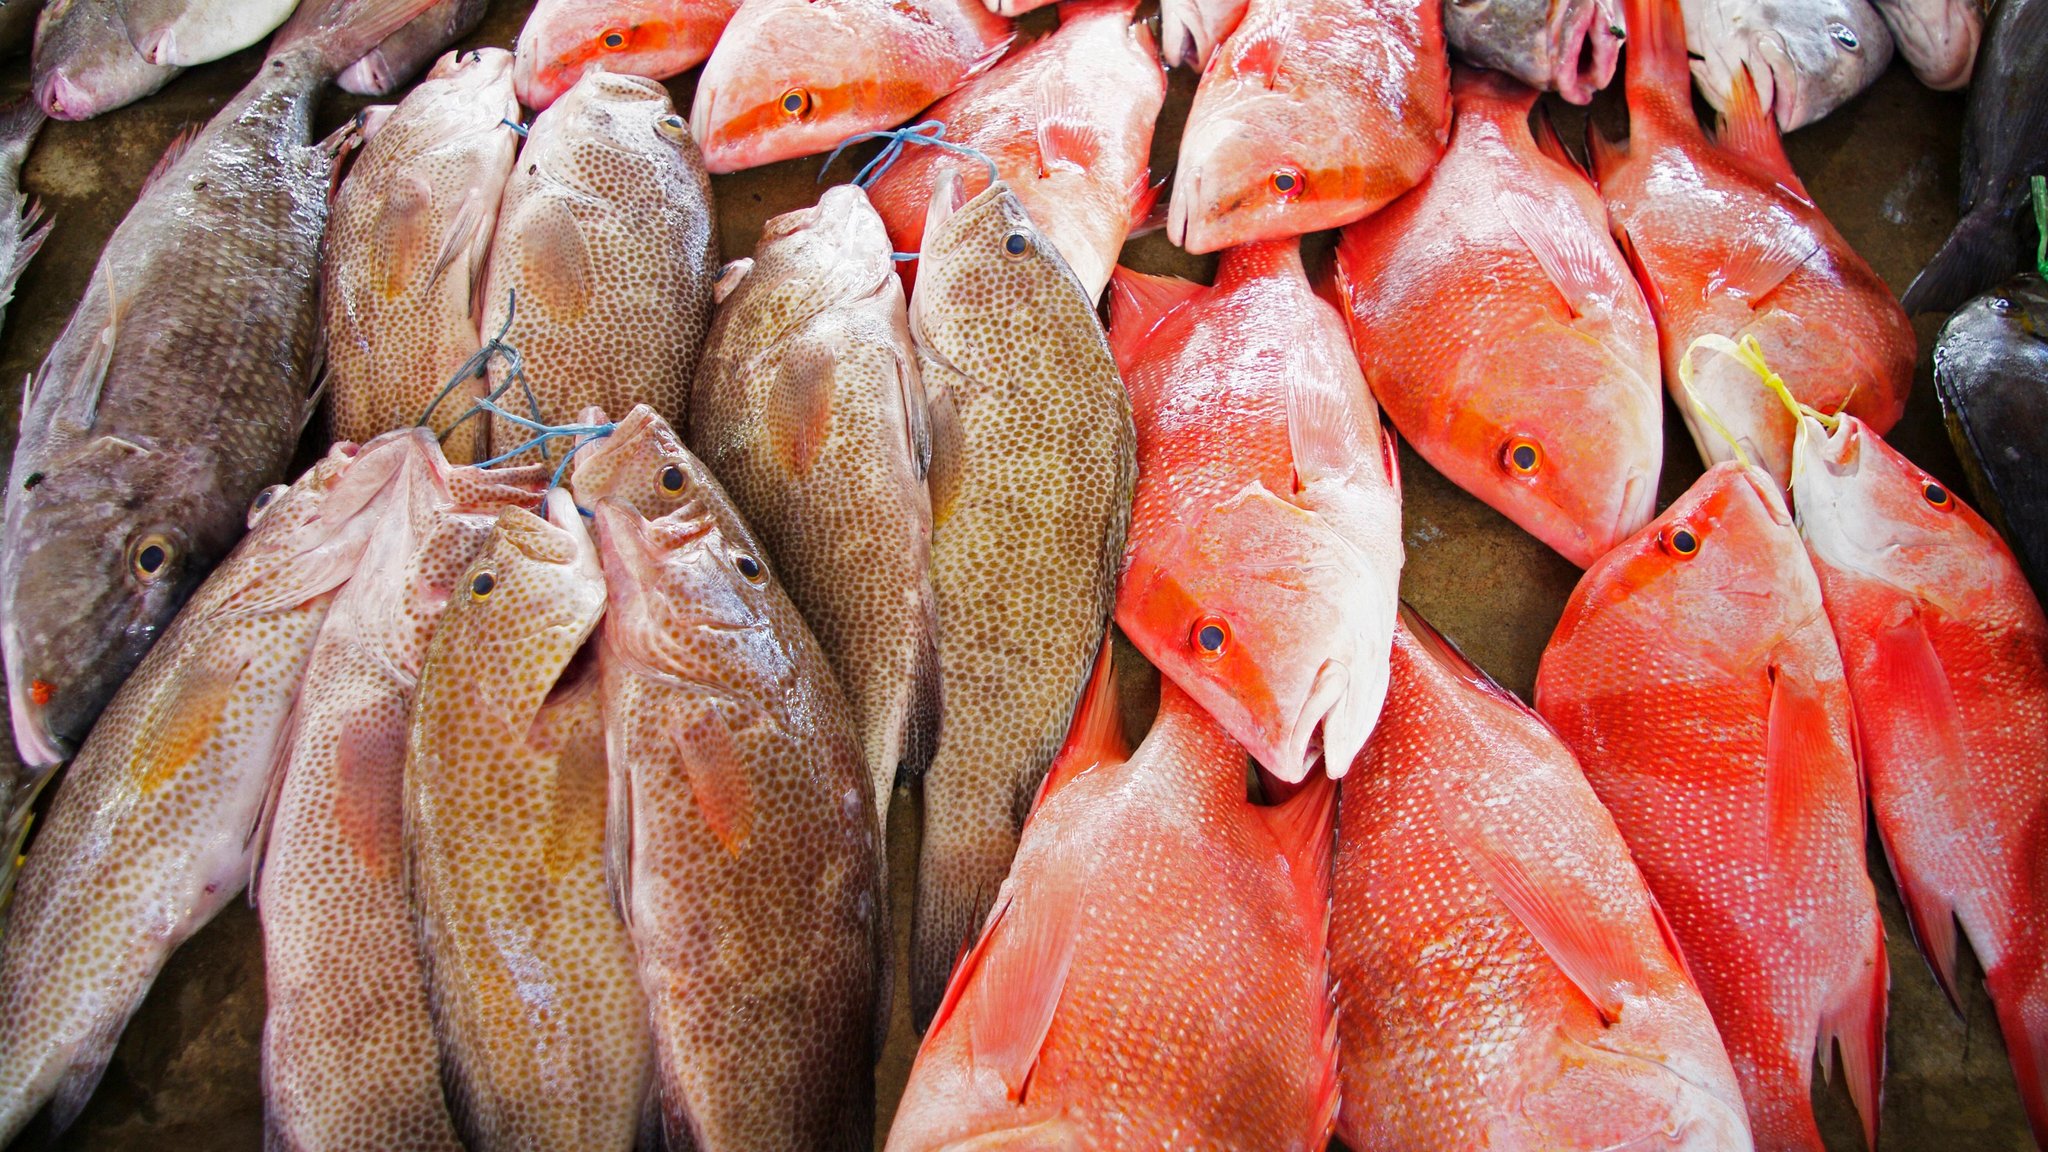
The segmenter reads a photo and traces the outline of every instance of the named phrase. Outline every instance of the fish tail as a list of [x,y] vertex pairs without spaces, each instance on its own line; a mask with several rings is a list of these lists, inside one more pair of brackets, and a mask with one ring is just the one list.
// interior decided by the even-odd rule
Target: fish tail
[[1979,292],[2021,270],[2017,238],[2002,226],[2003,214],[1981,208],[1963,217],[1931,260],[1914,279],[1900,300],[1907,314],[1954,311]]
[[926,819],[920,851],[912,928],[910,981],[912,1020],[921,1034],[942,1004],[954,964],[976,940],[1013,859],[1019,835],[1012,817],[1009,781],[992,779],[984,770],[981,780],[955,780],[961,770],[936,763],[926,783],[924,808]]
[[333,77],[363,58],[385,40],[435,4],[435,0],[306,0],[275,36],[268,58],[274,61],[289,56],[310,55],[322,77]]
[[[1987,981],[2020,1095],[2036,1144],[2048,1148],[2048,974],[2043,973],[2038,953],[2030,957],[2016,954],[1987,974]],[[2018,963],[2025,958],[2033,963]]]
[[1872,938],[1868,943],[1861,968],[1854,972],[1822,1014],[1820,1036],[1823,1046],[1818,1055],[1824,1064],[1830,1058],[1825,1046],[1831,1038],[1839,1054],[1846,1085],[1862,1122],[1867,1149],[1876,1149],[1884,1069],[1888,987],[1888,964],[1882,925],[1873,908],[1869,918]]
[[1633,122],[1645,97],[1684,103],[1690,114],[1690,72],[1680,0],[1625,0],[1625,18],[1627,34],[1626,73],[1627,97]]

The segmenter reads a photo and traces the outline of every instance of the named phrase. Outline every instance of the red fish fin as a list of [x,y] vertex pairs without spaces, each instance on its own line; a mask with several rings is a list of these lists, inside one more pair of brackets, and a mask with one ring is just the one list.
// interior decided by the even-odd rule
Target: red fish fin
[[1900,857],[1893,849],[1890,837],[1880,822],[1879,836],[1890,870],[1898,885],[1914,940],[1951,1005],[1960,1016],[1964,1010],[1957,991],[1956,969],[1958,944],[1953,902],[1916,874],[1902,867]]
[[[1816,794],[1825,784],[1830,770],[1828,759],[1833,746],[1830,718],[1812,684],[1774,663],[1769,670],[1772,686],[1767,719],[1766,752],[1766,806],[1767,836],[1774,860],[1797,861],[1800,847],[1795,841],[1805,813],[1814,809]],[[1794,862],[1786,867],[1796,871]]]
[[1663,942],[1688,982],[1697,990],[1700,986],[1699,981],[1688,961],[1683,948],[1669,919],[1655,895],[1645,883],[1644,891],[1649,902],[1653,918]]
[[1004,58],[1017,38],[1013,33],[990,46],[968,66],[952,89],[956,91],[975,77],[991,69]]
[[733,735],[720,709],[707,703],[691,709],[691,715],[671,717],[666,732],[677,751],[699,813],[716,839],[733,856],[739,855],[750,838],[753,819],[751,785]]
[[1102,132],[1099,126],[1090,122],[1068,88],[1051,73],[1046,73],[1039,86],[1035,137],[1040,156],[1041,172],[1063,167],[1075,171],[1085,171],[1094,165],[1102,152]]
[[1496,206],[1560,294],[1574,318],[1584,315],[1595,299],[1612,297],[1624,287],[1603,246],[1604,240],[1581,215],[1561,210],[1557,203],[1538,199],[1518,190],[1502,189],[1495,194]]
[[1425,652],[1447,671],[1479,690],[1495,697],[1533,719],[1541,720],[1529,706],[1474,664],[1457,647],[1430,624],[1403,599],[1398,606],[1398,622]]
[[1119,264],[1112,273],[1110,297],[1110,344],[1119,366],[1128,369],[1136,352],[1153,330],[1166,316],[1204,290],[1203,285],[1176,277],[1139,273]]
[[1586,141],[1588,156],[1588,170],[1596,186],[1603,184],[1628,157],[1628,145],[1624,142],[1612,140],[1599,130],[1597,126],[1589,120],[1586,127]]
[[830,430],[837,358],[830,347],[815,339],[801,339],[785,351],[774,382],[778,402],[769,404],[766,416],[770,436],[778,443],[795,478],[807,477],[814,466]]
[[1312,1096],[1316,1119],[1309,1131],[1314,1134],[1316,1148],[1329,1147],[1341,1102],[1341,1089],[1338,1030],[1338,1019],[1333,1003],[1326,1013],[1323,1036],[1316,1054],[1316,1086]]
[[1708,281],[1707,293],[1727,292],[1742,297],[1753,311],[1774,291],[1820,250],[1820,241],[1806,233],[1782,232],[1759,241],[1754,238],[1745,238],[1728,254],[1721,267]]
[[[1291,22],[1282,14],[1240,38],[1234,34],[1228,44],[1233,50],[1230,60],[1231,71],[1239,76],[1258,78],[1270,89],[1276,86],[1283,53],[1291,38]],[[1247,26],[1241,24],[1237,32],[1244,33]]]
[[2048,981],[2034,975],[2031,987],[2014,990],[2012,994],[1994,993],[1994,1003],[2021,1099],[2037,1144],[2048,1148],[2048,1022],[2048,1005],[2041,1002],[2048,993]]
[[1021,1101],[1058,1007],[1073,960],[1081,921],[1087,874],[1084,864],[1065,848],[1056,846],[1047,864],[1047,881],[1031,885],[1023,910],[1013,904],[998,924],[992,924],[965,965],[975,967],[966,1022],[971,1063],[1000,1075],[1011,1101]]
[[999,894],[986,919],[980,936],[972,941],[964,941],[953,963],[949,980],[941,1000],[925,1030],[925,1036],[936,1035],[954,1013],[985,956],[986,945],[1006,918],[1011,904],[1011,893],[1006,889]]
[[1127,223],[1127,240],[1164,229],[1167,214],[1160,202],[1160,194],[1164,187],[1164,181],[1151,182],[1149,169],[1139,171],[1128,194],[1130,207]]
[[1681,0],[1624,0],[1626,32],[1625,77],[1632,122],[1642,96],[1655,95],[1669,101],[1684,101],[1689,112],[1691,77]]
[[1719,120],[1715,139],[1723,148],[1745,159],[1802,200],[1812,203],[1783,148],[1779,129],[1770,109],[1764,106],[1746,62],[1735,75],[1726,109]]
[[1876,1150],[1885,1058],[1885,1031],[1888,989],[1888,970],[1882,926],[1873,909],[1871,917],[1872,934],[1868,964],[1840,992],[1840,997],[1823,1011],[1820,1024],[1820,1059],[1825,1070],[1829,1065],[1828,1042],[1832,1041],[1840,1055],[1847,1087],[1861,1119],[1867,1148]]
[[1614,234],[1617,245],[1624,257],[1654,316],[1667,316],[1666,301],[1657,282],[1650,274],[1626,228],[1616,228]]
[[1304,373],[1294,373],[1288,378],[1285,395],[1288,438],[1298,488],[1306,488],[1319,480],[1347,475],[1360,463],[1356,455],[1370,437],[1363,420],[1375,410],[1361,380],[1353,395],[1347,395],[1349,381],[1340,379],[1337,388],[1321,387]]
[[1269,831],[1288,864],[1299,912],[1315,934],[1310,943],[1311,950],[1321,956],[1327,951],[1331,899],[1333,840],[1339,789],[1337,780],[1316,771],[1279,804],[1253,809]]
[[1402,493],[1401,473],[1398,452],[1399,436],[1398,431],[1388,424],[1381,424],[1379,430],[1383,470],[1394,493],[1398,498]]
[[1093,671],[1072,719],[1065,742],[1046,773],[1033,804],[1034,812],[1053,794],[1077,776],[1099,765],[1121,763],[1129,758],[1131,749],[1122,726],[1118,695],[1113,670],[1113,640],[1105,634]]
[[1591,175],[1563,143],[1547,110],[1539,105],[1535,115],[1533,134],[1538,150],[1541,154],[1562,165],[1579,178],[1592,182]]
[[186,126],[178,132],[143,182],[140,194],[145,194],[170,172],[191,148],[205,127],[206,123],[195,123]]

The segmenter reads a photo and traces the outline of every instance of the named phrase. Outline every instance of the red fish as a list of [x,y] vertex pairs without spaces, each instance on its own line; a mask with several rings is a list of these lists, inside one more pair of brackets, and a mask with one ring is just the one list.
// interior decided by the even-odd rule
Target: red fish
[[[1632,260],[1658,325],[1666,379],[1704,460],[1711,464],[1734,456],[1726,440],[1705,425],[1680,383],[1679,361],[1698,336],[1756,337],[1769,361],[1792,382],[1799,399],[1825,411],[1847,410],[1883,433],[1900,418],[1913,377],[1916,336],[1889,289],[1816,207],[1784,154],[1776,124],[1745,73],[1738,76],[1717,140],[1709,140],[1695,119],[1683,21],[1678,0],[1627,0],[1628,44],[1626,75],[1631,137],[1622,147],[1590,134],[1591,159],[1616,238]],[[1744,367],[1717,357],[1693,379],[1693,389],[1731,431],[1736,442],[1783,486],[1790,475],[1793,421]]]
[[2048,1144],[2048,851],[2041,837],[2048,826],[2048,623],[2012,552],[1981,517],[1852,416],[1830,423],[1809,411],[1800,418],[1792,472],[1798,518],[1840,646],[1856,711],[1863,764],[1880,834],[1919,943],[1946,991],[1956,990],[1956,921],[1982,963],[2036,1141]]
[[1574,753],[1632,849],[1713,1014],[1741,1085],[1758,1150],[1823,1152],[1809,1100],[1812,1065],[1835,1042],[1870,1145],[1875,1147],[1884,1054],[1887,978],[1883,932],[1864,862],[1862,805],[1847,686],[1816,578],[1778,487],[1762,469],[1733,461],[1715,466],[1662,516],[1588,569],[1569,602],[1540,664],[1536,704]]
[[1448,152],[1422,184],[1388,208],[1344,229],[1338,252],[1337,279],[1367,382],[1402,434],[1432,466],[1583,567],[1652,518],[1663,451],[1662,397],[1655,325],[1625,261],[1606,232],[1606,212],[1597,193],[1544,122],[1533,136],[1527,123],[1537,92],[1502,75],[1459,68],[1452,83],[1456,117]]
[[738,5],[737,0],[539,0],[527,20],[518,39],[514,80],[521,103],[537,111],[545,109],[576,84],[586,70],[593,68],[662,80],[680,74],[706,60]]
[[1222,258],[1215,287],[1117,270],[1111,341],[1132,402],[1140,474],[1116,613],[1119,625],[1146,657],[1207,709],[1279,780],[1298,783],[1321,761],[1333,777],[1347,771],[1380,713],[1404,552],[1400,534],[1400,492],[1392,438],[1382,430],[1336,309],[1311,292],[1293,240],[1233,249]]
[[1191,700],[1166,681],[1155,726],[1134,754],[1125,753],[1106,656],[1101,660],[1063,751],[1048,775],[981,939],[958,965],[918,1056],[886,1147],[892,1152],[950,1149],[1210,1148],[1322,1152],[1337,1105],[1336,1033],[1326,973],[1330,840],[1336,787],[1323,779],[1276,808],[1258,808],[1246,801],[1243,750]]

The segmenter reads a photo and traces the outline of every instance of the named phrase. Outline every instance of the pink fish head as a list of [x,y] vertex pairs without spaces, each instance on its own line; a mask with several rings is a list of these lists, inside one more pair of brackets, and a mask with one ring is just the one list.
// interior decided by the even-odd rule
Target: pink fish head
[[705,60],[735,8],[733,0],[628,0],[543,0],[534,10],[518,38],[516,82],[521,102],[537,111],[545,109],[576,83],[586,70],[594,69],[660,79],[677,75]]

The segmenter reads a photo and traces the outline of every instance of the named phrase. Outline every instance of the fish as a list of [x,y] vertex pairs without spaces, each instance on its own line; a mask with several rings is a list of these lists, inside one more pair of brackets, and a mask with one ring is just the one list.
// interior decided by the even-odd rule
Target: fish
[[542,466],[496,472],[449,467],[427,432],[394,433],[421,446],[405,489],[388,499],[349,581],[335,595],[306,664],[281,755],[281,774],[254,892],[263,930],[266,1013],[261,1041],[267,1145],[306,1152],[461,1151],[445,1104],[404,866],[402,782],[414,695],[429,639],[463,573],[489,541],[502,507],[536,507],[550,473]]
[[1353,1152],[1434,1148],[1651,1148],[1725,1152],[1752,1147],[1740,1091],[1717,1029],[1618,830],[1573,757],[1546,724],[1405,607],[1392,649],[1392,687],[1386,716],[1341,788],[1331,916],[1331,970],[1337,993],[1343,1098],[1337,1134]]
[[436,400],[482,348],[478,305],[499,209],[519,148],[511,53],[489,48],[444,56],[427,78],[387,115],[381,115],[335,200],[319,263],[328,422],[334,438],[361,440],[424,421],[441,435],[450,460],[464,464],[482,460],[483,419],[463,419],[484,387],[479,378]]
[[1872,0],[1890,31],[1899,56],[1903,57],[1924,85],[1939,91],[1959,90],[1969,86],[1983,29],[1984,7],[1980,0]]
[[[545,424],[558,424],[590,404],[616,412],[644,402],[670,418],[681,415],[710,318],[712,287],[719,265],[710,186],[697,146],[662,85],[645,78],[594,71],[534,120],[504,196],[487,266],[483,330],[517,351],[525,384],[503,396],[504,406]],[[528,432],[494,416],[488,442],[493,454],[504,454],[528,439]],[[493,390],[512,384],[510,363],[500,356],[490,364]],[[521,399],[529,393],[538,399],[534,410]]]
[[21,274],[48,238],[53,222],[46,218],[39,203],[20,189],[23,169],[47,116],[34,99],[25,99],[0,109],[0,319],[13,299]]
[[119,0],[129,40],[146,61],[160,65],[188,67],[217,60],[255,44],[285,23],[298,5],[298,0]]
[[504,509],[481,556],[464,572],[429,646],[418,684],[403,778],[406,885],[418,918],[426,989],[450,1112],[465,1146],[478,1152],[517,1148],[632,1149],[639,1146],[652,1083],[653,1046],[633,948],[607,886],[605,845],[609,788],[601,674],[593,635],[608,602],[596,545],[569,492],[557,487],[546,496],[546,519],[520,508]]
[[539,0],[518,37],[516,82],[521,103],[537,111],[546,109],[593,67],[656,79],[675,77],[706,61],[738,6],[738,0]]
[[690,113],[690,132],[702,148],[709,172],[727,173],[822,152],[861,132],[893,128],[994,65],[1007,52],[1015,33],[1011,21],[987,10],[979,0],[746,0],[735,13],[701,73]]
[[1445,148],[1451,121],[1450,76],[1441,4],[1428,0],[1270,0],[1252,0],[1242,20],[1206,64],[1187,117],[1167,217],[1167,236],[1192,254],[1334,228],[1365,217],[1416,185],[1436,163]]
[[2048,0],[1999,0],[1989,15],[1966,103],[1962,132],[1960,219],[1939,250],[1910,284],[1901,301],[1910,313],[1959,310],[1972,297],[2025,270],[2020,239],[2030,200],[2030,177],[2048,176]]
[[1895,48],[1886,22],[1868,0],[1683,0],[1686,39],[1694,54],[1690,68],[1708,102],[1725,116],[1734,117],[1742,75],[1746,72],[1757,93],[1759,105],[1786,133],[1821,119],[1869,87],[1888,67]]
[[1203,709],[1167,680],[1161,683],[1158,719],[1134,753],[1123,741],[1105,659],[1021,836],[1017,857],[975,946],[963,956],[915,1059],[886,1147],[891,1152],[973,1148],[1202,1148],[1321,1152],[1337,1109],[1337,1033],[1327,973],[1330,844],[1335,785],[1323,778],[1277,807],[1255,807],[1246,798],[1243,751]]
[[[994,173],[978,159],[930,146],[910,148],[870,184],[869,193],[898,252],[919,251],[930,193],[940,169],[952,169],[970,197],[998,177],[1011,187],[1035,223],[1056,245],[1094,300],[1101,296],[1129,232],[1144,225],[1156,198],[1148,167],[1154,125],[1166,95],[1166,78],[1148,29],[1133,22],[1136,0],[1068,0],[1060,6],[1058,30],[1019,49],[929,109],[924,118],[945,124],[945,141],[976,150],[993,161]],[[905,281],[914,285],[914,263],[904,264]]]
[[1884,935],[1864,860],[1864,819],[1848,688],[1818,582],[1777,483],[1767,472],[1738,460],[1716,464],[1653,523],[1590,567],[1574,591],[1540,661],[1533,703],[1575,756],[1627,842],[1719,1029],[1741,1089],[1759,1152],[1824,1150],[1809,1100],[1813,1064],[1835,1048],[1869,1148],[1876,1147],[1888,981]]
[[449,45],[473,32],[480,24],[489,6],[489,0],[440,0],[337,76],[337,85],[345,91],[364,96],[383,96],[398,90],[434,62]]
[[0,56],[10,56],[28,47],[32,39],[37,19],[43,6],[43,0],[0,0]]
[[0,810],[18,818],[54,765],[65,759],[192,590],[243,533],[249,501],[284,476],[312,407],[318,253],[340,141],[321,147],[309,142],[312,110],[324,82],[422,9],[431,0],[310,0],[274,41],[267,64],[204,128],[174,145],[102,252],[82,299],[29,383],[5,500],[5,532],[0,537],[0,639],[20,767],[0,770]]
[[770,219],[751,263],[730,274],[692,387],[688,439],[765,548],[784,591],[815,635],[852,709],[882,828],[900,766],[912,780],[922,776],[932,756],[939,723],[937,621],[931,574],[932,510],[925,482],[931,450],[927,402],[884,224],[858,186],[829,187],[815,206]]
[[400,433],[368,446],[338,445],[293,485],[264,488],[248,509],[249,535],[194,596],[122,689],[64,777],[25,859],[0,943],[0,1145],[14,1138],[46,1101],[56,1131],[68,1129],[93,1093],[123,1030],[171,953],[238,894],[250,878],[288,724],[308,659],[338,590],[355,570],[372,531],[432,445],[423,433]]
[[1241,21],[1248,5],[1248,0],[1161,0],[1159,11],[1161,25],[1159,36],[1164,62],[1170,67],[1186,65],[1199,72],[1204,71],[1217,45],[1227,38]]
[[1337,249],[1336,282],[1364,378],[1402,435],[1433,467],[1583,568],[1652,519],[1663,452],[1662,369],[1651,311],[1610,234],[1600,195],[1543,119],[1535,135],[1527,126],[1537,92],[1506,76],[1460,68],[1452,79],[1456,119],[1446,157],[1416,189],[1374,216],[1345,227]]
[[[1693,111],[1683,28],[1675,0],[1626,0],[1631,50],[1625,67],[1631,138],[1622,146],[1589,132],[1591,162],[1615,238],[1634,269],[1658,325],[1664,377],[1704,462],[1712,464],[1734,456],[1730,439],[1783,486],[1789,479],[1793,434],[1792,420],[1746,368],[1728,357],[1713,357],[1687,385],[1681,365],[1697,337],[1756,338],[1768,362],[1792,384],[1799,399],[1825,411],[1847,410],[1883,433],[1899,421],[1913,377],[1917,343],[1910,323],[1889,289],[1816,207],[1785,156],[1777,129],[1748,79],[1737,78],[1737,94],[1712,141],[1700,130]],[[1704,404],[1733,436],[1724,438],[1699,412]]]
[[127,37],[122,21],[121,0],[53,0],[42,10],[36,25],[31,67],[34,98],[54,120],[85,121],[157,92],[183,69],[151,63],[140,55]]
[[1943,485],[1849,415],[1834,420],[1801,408],[1792,487],[1799,529],[1814,565],[1854,702],[1860,759],[1878,831],[1920,949],[1953,1002],[1957,995],[1957,923],[1983,967],[2031,1128],[2040,1142],[2048,1137],[2048,874],[2035,839],[2048,815],[2048,619],[2012,552],[1989,524]]
[[1144,656],[1209,711],[1275,778],[1296,784],[1318,770],[1342,777],[1368,738],[1381,711],[1404,557],[1398,465],[1335,308],[1312,293],[1295,240],[1233,247],[1222,256],[1214,288],[1118,269],[1112,295],[1112,342],[1136,418],[1139,472],[1129,545],[1116,597],[1116,623]]
[[923,783],[923,818],[912,929],[911,988],[913,1019],[921,1025],[937,1010],[953,962],[974,936],[1006,875],[1030,800],[1061,743],[1109,620],[1128,527],[1136,468],[1130,406],[1090,298],[1049,238],[1035,227],[1020,201],[1000,180],[963,203],[954,175],[942,170],[932,196],[909,313],[931,422],[932,582],[936,596],[942,720],[937,747]]
[[611,776],[610,876],[634,944],[654,1030],[666,1146],[718,1151],[867,1150],[874,1130],[874,1066],[886,1017],[884,855],[858,728],[819,644],[779,585],[763,550],[709,471],[686,455],[675,467],[686,481],[671,510],[652,521],[614,497],[595,504],[596,533],[609,595],[600,651]]
[[2036,472],[2036,462],[2048,456],[2048,289],[2040,276],[2023,275],[1969,302],[1945,322],[1933,352],[1933,378],[1951,439],[1974,495],[2013,546],[2038,593],[2048,586],[2048,486]]
[[1443,9],[1446,40],[1455,55],[1470,65],[1504,72],[1539,90],[1554,91],[1571,104],[1586,104],[1612,81],[1618,63],[1624,28],[1619,4],[1612,0],[1453,0]]

